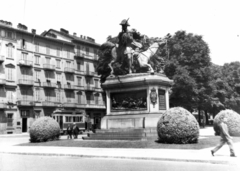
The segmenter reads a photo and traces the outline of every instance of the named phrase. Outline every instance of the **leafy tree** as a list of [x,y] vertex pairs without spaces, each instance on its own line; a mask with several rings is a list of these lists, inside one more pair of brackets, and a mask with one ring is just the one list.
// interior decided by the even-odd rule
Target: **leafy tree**
[[221,102],[225,104],[226,107],[236,111],[236,112],[240,113],[240,62],[230,62],[232,63],[227,63],[223,65],[222,70],[222,74],[220,78],[223,81],[219,83],[219,79],[217,83],[217,85],[221,88],[222,92],[217,95],[221,95],[222,97],[220,100]]
[[212,96],[212,99],[216,99],[211,101],[212,104],[209,110],[211,110],[214,115],[215,115],[221,110],[225,108],[231,109],[236,111],[236,112],[240,113],[240,63],[238,62],[230,62],[232,63],[227,63],[222,66],[220,66],[213,64],[211,66],[211,84],[212,84],[214,88]]
[[210,81],[211,77],[210,72],[210,66],[211,64],[209,55],[210,51],[208,46],[201,36],[190,33],[186,33],[185,31],[177,31],[172,37],[168,39],[167,45],[162,49],[161,56],[165,56],[166,64],[164,69],[165,73],[169,78],[174,80],[174,84],[172,88],[172,93],[170,97],[170,104],[172,107],[177,106],[181,106],[191,111],[195,108],[198,108],[200,112],[200,110],[205,110],[206,105],[210,100],[212,92],[214,88]]

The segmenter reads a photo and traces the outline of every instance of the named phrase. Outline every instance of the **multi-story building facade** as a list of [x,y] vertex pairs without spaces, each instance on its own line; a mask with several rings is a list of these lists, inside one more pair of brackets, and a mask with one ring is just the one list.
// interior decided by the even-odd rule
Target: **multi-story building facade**
[[105,114],[105,107],[103,91],[100,87],[99,78],[96,74],[94,67],[97,57],[97,51],[99,47],[92,39],[88,40],[79,38],[75,35],[70,36],[63,28],[60,32],[50,30],[38,36],[35,30],[29,32],[26,26],[20,24],[14,29],[9,22],[2,22],[0,25],[0,133],[16,133],[27,132],[29,128],[35,119],[42,116],[51,116],[58,108],[67,113],[76,113],[83,110],[91,119],[92,124],[99,129],[100,120]]

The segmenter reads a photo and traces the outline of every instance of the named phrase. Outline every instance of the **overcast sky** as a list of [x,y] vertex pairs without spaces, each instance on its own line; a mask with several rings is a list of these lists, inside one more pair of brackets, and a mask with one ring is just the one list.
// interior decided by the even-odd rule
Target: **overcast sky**
[[141,33],[153,37],[162,37],[169,33],[173,34],[179,30],[184,30],[188,33],[202,35],[204,40],[208,43],[211,52],[210,55],[213,63],[221,65],[235,61],[240,61],[240,0],[117,0],[30,0],[0,0],[1,9],[0,12],[0,20],[11,21],[15,28],[19,22],[27,26],[29,31],[33,28],[37,30],[37,34],[41,34],[45,30],[52,28],[58,30],[61,28],[68,30],[72,35],[75,31],[79,37],[81,35],[89,36],[95,39],[97,43],[102,44],[106,39],[108,35],[116,36],[121,31],[120,22],[124,19],[129,18],[130,28],[135,28]]

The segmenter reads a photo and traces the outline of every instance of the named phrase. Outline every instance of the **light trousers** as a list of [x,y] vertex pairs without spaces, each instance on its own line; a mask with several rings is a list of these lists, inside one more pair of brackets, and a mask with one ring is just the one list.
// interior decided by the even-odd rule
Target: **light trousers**
[[212,150],[214,153],[217,152],[226,142],[228,145],[230,150],[230,154],[233,155],[235,154],[233,146],[233,143],[231,139],[227,139],[229,140],[221,138],[220,143]]

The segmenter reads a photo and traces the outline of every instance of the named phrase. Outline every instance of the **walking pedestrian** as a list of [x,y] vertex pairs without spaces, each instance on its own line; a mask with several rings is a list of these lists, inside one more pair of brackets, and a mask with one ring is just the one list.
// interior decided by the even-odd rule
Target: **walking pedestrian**
[[230,149],[230,156],[232,157],[236,157],[233,146],[232,137],[229,135],[227,123],[227,118],[223,116],[221,119],[220,123],[217,125],[219,126],[221,139],[220,140],[220,144],[219,144],[212,150],[211,151],[212,156],[214,156],[214,152],[215,153],[226,143],[227,143]]
[[73,131],[72,126],[71,127],[69,123],[67,129],[67,139],[72,139],[72,135]]
[[79,130],[78,125],[77,127],[76,123],[72,124],[74,125],[73,128],[74,139],[77,139],[78,138]]

